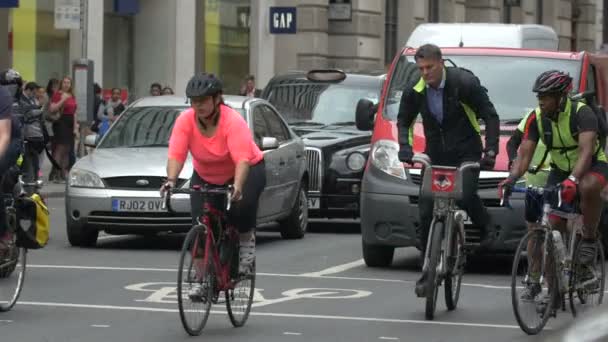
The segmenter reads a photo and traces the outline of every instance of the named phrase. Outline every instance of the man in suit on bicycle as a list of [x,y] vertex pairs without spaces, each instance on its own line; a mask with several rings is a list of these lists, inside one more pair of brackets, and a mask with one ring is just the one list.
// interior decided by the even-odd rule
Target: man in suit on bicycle
[[[459,166],[464,162],[480,162],[482,169],[493,169],[498,151],[499,119],[495,109],[479,79],[470,71],[457,67],[445,68],[440,48],[430,43],[417,48],[415,58],[421,77],[416,84],[411,84],[404,90],[399,109],[398,118],[399,141],[400,145],[399,158],[402,162],[411,163],[413,155],[412,142],[414,120],[421,113],[426,141],[426,152],[434,165]],[[457,204],[467,212],[473,223],[485,233],[481,243],[489,242],[491,221],[486,209],[477,193],[479,170],[468,170],[463,175],[464,199]],[[421,198],[419,204],[421,224],[421,244],[423,255],[426,248],[431,223],[433,216],[433,200]],[[416,284],[416,294],[420,297],[425,296],[426,271]],[[486,128],[485,150],[482,142],[478,121],[479,117],[484,121]]]

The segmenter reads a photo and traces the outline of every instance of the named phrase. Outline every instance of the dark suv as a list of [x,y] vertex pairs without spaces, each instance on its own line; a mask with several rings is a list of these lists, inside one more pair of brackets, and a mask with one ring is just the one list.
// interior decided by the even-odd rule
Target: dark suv
[[295,132],[302,137],[305,144],[309,171],[308,205],[310,217],[337,218],[355,218],[359,216],[359,201],[360,185],[370,146],[371,133],[360,131],[356,128],[355,117],[357,103],[360,98],[366,98],[376,104],[379,100],[384,79],[384,75],[346,73],[339,70],[313,70],[308,72],[296,72],[275,76],[264,89],[261,96],[274,105]]

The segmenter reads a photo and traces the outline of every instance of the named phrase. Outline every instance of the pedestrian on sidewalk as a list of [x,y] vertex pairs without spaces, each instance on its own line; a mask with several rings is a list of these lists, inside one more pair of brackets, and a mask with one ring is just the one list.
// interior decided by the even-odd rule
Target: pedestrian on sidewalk
[[54,113],[59,112],[60,116],[58,120],[54,122],[53,126],[55,145],[55,149],[53,152],[53,157],[61,167],[59,178],[59,182],[64,182],[67,178],[68,171],[70,166],[70,153],[73,149],[77,128],[75,120],[75,115],[77,107],[77,103],[73,92],[72,79],[67,76],[62,79],[60,90],[55,93],[51,99],[51,103],[49,107],[50,112]]

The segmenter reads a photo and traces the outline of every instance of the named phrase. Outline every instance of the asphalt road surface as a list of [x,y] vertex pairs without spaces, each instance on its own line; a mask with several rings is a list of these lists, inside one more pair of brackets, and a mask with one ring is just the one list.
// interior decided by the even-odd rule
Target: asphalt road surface
[[[546,335],[528,337],[518,327],[511,309],[509,287],[510,260],[475,260],[465,276],[458,309],[447,312],[441,289],[435,321],[424,320],[424,301],[415,297],[413,285],[418,276],[418,251],[414,249],[397,250],[392,268],[374,269],[365,266],[361,257],[361,240],[356,226],[345,224],[319,224],[301,240],[282,240],[277,232],[263,230],[258,233],[257,262],[257,287],[252,315],[244,328],[232,328],[223,306],[216,306],[201,337],[191,338],[182,328],[177,309],[175,290],[178,258],[184,235],[167,235],[152,237],[101,235],[97,248],[74,248],[69,245],[65,232],[64,201],[60,198],[50,198],[49,203],[52,215],[51,239],[46,249],[30,251],[24,289],[19,301],[12,311],[0,314],[0,341],[56,342],[77,341],[190,341],[194,339],[209,341],[371,341],[493,341],[542,341]],[[567,311],[549,322],[547,329],[556,329],[573,319]]]

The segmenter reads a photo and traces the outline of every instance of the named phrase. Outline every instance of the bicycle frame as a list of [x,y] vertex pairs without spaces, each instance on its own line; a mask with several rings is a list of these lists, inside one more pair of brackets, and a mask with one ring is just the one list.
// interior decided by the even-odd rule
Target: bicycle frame
[[[208,264],[209,258],[212,258],[213,266],[217,273],[218,291],[223,291],[234,288],[234,283],[231,279],[231,259],[227,260],[226,263],[222,263],[219,251],[219,247],[226,239],[238,241],[238,234],[233,226],[226,224],[226,213],[230,210],[231,204],[232,187],[218,188],[211,188],[207,186],[194,186],[189,189],[172,189],[166,192],[163,201],[163,209],[167,209],[170,212],[174,212],[170,204],[170,200],[171,194],[194,194],[198,193],[202,195],[203,209],[203,213],[197,219],[198,224],[203,228],[203,234],[205,237],[205,246],[203,258],[200,262],[203,267]],[[208,197],[214,195],[226,195],[226,211],[221,211],[215,208],[210,202]],[[201,240],[197,239],[194,245],[192,258],[194,261],[197,257],[196,253],[200,250],[199,244]],[[217,238],[213,232],[213,223],[211,217],[217,218],[218,234]]]
[[434,199],[433,218],[429,230],[423,265],[423,272],[427,270],[430,256],[432,237],[433,236],[436,222],[440,221],[444,222],[444,232],[442,242],[442,248],[445,252],[440,260],[438,267],[438,271],[441,276],[446,274],[446,260],[452,256],[451,242],[454,225],[458,226],[458,234],[463,245],[465,240],[465,229],[464,222],[467,215],[465,211],[458,208],[455,202],[461,199],[463,195],[462,182],[462,174],[464,170],[479,168],[479,163],[468,162],[464,163],[459,167],[432,165],[429,157],[424,154],[417,154],[411,161],[424,165],[423,178],[420,192],[420,196],[426,196]]
[[[581,214],[568,212],[559,209],[553,209],[550,204],[543,198],[542,215],[539,228],[534,228],[545,232],[544,236],[542,257],[540,284],[544,282],[544,276],[547,259],[547,253],[548,240],[551,236],[554,228],[549,219],[551,215],[557,216],[567,220],[567,235],[562,236],[562,240],[567,248],[567,252],[564,256],[564,260],[560,260],[554,253],[554,262],[556,262],[556,268],[560,263],[564,269],[557,268],[556,281],[560,292],[564,293],[564,284],[560,272],[565,272],[569,275],[571,272],[571,263],[574,257],[576,240],[577,235],[582,234]],[[558,201],[558,208],[562,206],[561,192],[560,185],[547,189],[540,187],[517,187],[513,188],[513,192],[527,194],[531,193],[537,196],[543,196],[549,191],[557,193]],[[506,198],[503,191],[501,205],[510,207],[507,196]],[[527,274],[524,281],[528,281],[528,276]],[[568,238],[567,245],[565,237]]]
[[[218,290],[223,291],[234,288],[234,281],[231,280],[231,265],[232,259],[230,258],[223,264],[220,258],[219,247],[221,243],[227,242],[225,239],[238,241],[238,234],[233,226],[226,224],[226,231],[222,230],[225,220],[225,213],[213,208],[209,203],[205,201],[202,217],[202,223],[199,217],[199,221],[204,229],[203,233],[206,237],[205,242],[205,253],[202,261],[202,265],[207,265],[210,257],[212,258],[214,268],[217,272]],[[210,217],[215,216],[218,220],[219,245],[213,232],[213,227]],[[198,252],[198,244],[200,240],[198,238],[193,249],[193,253]],[[220,236],[224,233],[224,237]],[[193,259],[196,258],[194,254]]]

